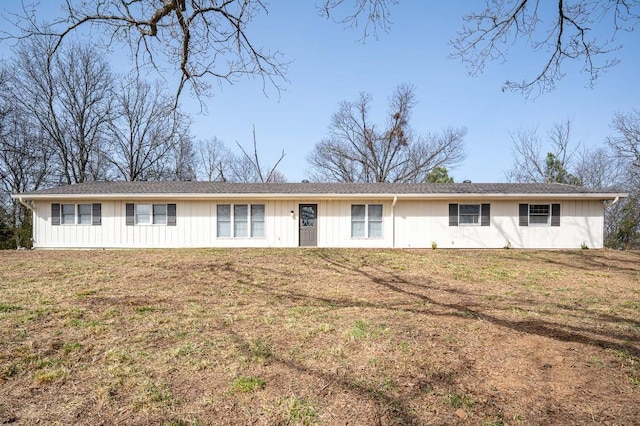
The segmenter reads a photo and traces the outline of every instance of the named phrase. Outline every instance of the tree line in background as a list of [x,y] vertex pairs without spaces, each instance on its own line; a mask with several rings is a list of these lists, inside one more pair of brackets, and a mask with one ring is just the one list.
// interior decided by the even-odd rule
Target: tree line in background
[[605,245],[612,248],[627,249],[640,249],[640,110],[635,110],[628,113],[616,113],[611,124],[613,135],[608,137],[603,146],[592,148],[586,148],[572,140],[572,122],[568,120],[555,124],[546,132],[546,138],[541,137],[537,129],[523,129],[511,134],[513,146],[513,168],[506,173],[507,181],[515,182],[558,183],[581,186],[592,189],[614,189],[629,193],[629,197],[621,200],[605,209]]
[[31,191],[53,186],[99,180],[185,180],[206,179],[251,182],[284,180],[283,176],[274,167],[266,168],[259,162],[254,131],[254,154],[240,146],[241,154],[235,154],[214,138],[208,141],[195,141],[191,134],[189,118],[175,105],[175,97],[167,92],[159,82],[147,82],[135,74],[129,76],[115,75],[102,55],[87,45],[75,43],[53,54],[52,40],[47,38],[32,38],[19,45],[11,61],[0,67],[0,85],[3,95],[0,100],[0,248],[30,247],[31,215],[26,207],[10,199],[10,194]]
[[[31,215],[27,208],[11,199],[9,194],[26,192],[59,185],[101,180],[201,180],[240,182],[282,182],[287,180],[277,168],[285,155],[284,150],[274,165],[265,165],[259,154],[255,128],[251,150],[236,142],[238,150],[233,151],[217,138],[196,141],[191,135],[189,118],[180,111],[173,96],[167,93],[160,84],[143,81],[138,75],[126,76],[115,75],[104,57],[88,46],[78,43],[66,46],[53,55],[52,38],[29,38],[19,45],[12,60],[0,69],[0,87],[5,95],[0,101],[0,248],[30,247]],[[362,94],[357,102],[343,102],[330,121],[329,137],[316,144],[309,157],[314,180],[356,182],[422,182],[432,170],[456,166],[464,157],[464,128],[449,128],[437,134],[420,135],[411,129],[410,118],[415,102],[415,89],[409,85],[400,85],[390,99],[387,122],[378,128],[369,116],[371,95]]]
[[[287,178],[277,169],[285,153],[271,166],[264,164],[260,157],[254,128],[251,150],[237,143],[240,153],[234,152],[217,138],[195,141],[190,132],[190,121],[175,104],[175,97],[164,91],[161,85],[141,80],[138,75],[116,77],[103,57],[87,46],[77,43],[54,52],[49,38],[30,38],[17,49],[13,60],[0,68],[0,87],[5,95],[0,100],[0,179],[2,186],[0,209],[0,248],[30,247],[31,215],[27,208],[11,200],[9,195],[59,185],[98,180],[203,180],[241,182],[284,182]],[[315,144],[308,156],[310,179],[317,181],[352,182],[453,182],[447,171],[464,161],[466,128],[449,127],[435,133],[420,134],[411,127],[411,113],[416,103],[414,86],[401,83],[390,97],[384,123],[376,123],[371,116],[372,97],[364,92],[354,101],[343,101],[330,119],[327,137]],[[589,150],[573,144],[571,121],[555,124],[542,139],[535,129],[512,133],[514,164],[506,179],[513,182],[553,182],[584,186],[595,189],[614,188],[630,192],[630,197],[607,209],[606,245],[618,248],[640,247],[640,110],[616,114],[612,122],[613,134],[603,147]]]

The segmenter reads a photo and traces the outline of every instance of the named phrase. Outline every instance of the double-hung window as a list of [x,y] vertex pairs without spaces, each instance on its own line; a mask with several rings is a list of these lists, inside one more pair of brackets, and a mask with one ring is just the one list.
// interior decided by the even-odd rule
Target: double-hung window
[[84,225],[92,225],[92,204],[77,204],[77,224]]
[[459,225],[480,225],[480,218],[481,204],[459,204]]
[[61,224],[65,225],[72,224],[76,224],[75,218],[76,208],[76,204],[61,204]]
[[263,238],[265,235],[265,204],[217,204],[217,237],[228,238]]
[[151,224],[151,205],[147,204],[135,204],[135,224]]
[[165,204],[154,204],[153,207],[153,224],[157,224],[166,225],[167,223],[167,205]]
[[490,226],[491,222],[490,217],[490,204],[449,204],[449,226]]
[[550,205],[546,204],[530,204],[529,207],[529,225],[550,225]]
[[52,225],[101,225],[101,204],[97,203],[93,204],[63,204],[53,203],[51,206],[51,217]]
[[233,209],[234,215],[234,237],[248,237],[248,205],[244,204],[236,204]]
[[519,206],[520,226],[560,226],[560,204],[520,204]]
[[383,212],[381,204],[356,204],[351,206],[351,238],[381,238],[383,235]]
[[161,225],[176,226],[176,204],[142,204],[126,203],[126,226],[137,225]]
[[261,238],[265,237],[265,206],[260,204],[251,205],[251,237],[257,238]]

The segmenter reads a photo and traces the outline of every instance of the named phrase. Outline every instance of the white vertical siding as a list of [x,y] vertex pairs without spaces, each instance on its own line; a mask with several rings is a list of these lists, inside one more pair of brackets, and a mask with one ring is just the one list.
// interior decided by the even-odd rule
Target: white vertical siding
[[[393,225],[391,218],[391,201],[384,201],[372,199],[364,199],[356,201],[340,200],[316,201],[318,205],[318,246],[323,247],[393,247],[392,233]],[[351,238],[351,208],[352,204],[382,204],[383,212],[383,238]],[[303,201],[298,204],[304,204]]]
[[[396,247],[430,247],[434,241],[439,248],[501,248],[509,244],[514,248],[579,248],[584,241],[590,248],[603,248],[604,207],[600,201],[570,200],[572,201],[527,201],[531,204],[561,203],[561,221],[559,227],[543,226],[519,226],[518,201],[490,201],[491,209],[490,226],[471,226],[467,225],[449,226],[448,208],[449,202],[398,201],[395,209],[396,227]],[[463,204],[476,204],[487,203],[486,200],[465,200]]]
[[[47,248],[214,247],[298,247],[298,213],[300,204],[318,204],[317,239],[319,247],[377,247],[430,248],[434,242],[441,248],[502,248],[508,243],[514,248],[579,248],[584,241],[590,248],[601,248],[603,244],[603,204],[598,201],[553,201],[561,204],[561,227],[539,226],[519,227],[518,201],[491,201],[491,226],[449,226],[448,201],[412,201],[399,199],[393,209],[391,200],[276,200],[268,201],[239,199],[235,200],[216,201],[212,200],[176,201],[176,226],[156,225],[142,225],[126,226],[125,208],[126,202],[150,204],[167,202],[155,200],[104,201],[88,200],[81,203],[101,202],[102,206],[102,222],[101,226],[85,225],[51,225],[51,202],[36,201],[34,215],[34,248]],[[217,238],[216,233],[216,204],[265,204],[265,238]],[[351,237],[351,204],[383,204],[383,237],[366,239]],[[487,200],[465,201],[464,204],[487,203]]]

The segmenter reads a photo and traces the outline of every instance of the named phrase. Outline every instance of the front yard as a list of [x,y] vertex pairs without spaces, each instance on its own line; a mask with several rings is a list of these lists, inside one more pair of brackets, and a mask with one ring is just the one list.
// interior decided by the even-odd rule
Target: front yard
[[123,424],[363,424],[634,424],[640,419],[640,252],[590,251],[448,250],[228,249],[218,250],[11,251],[0,252],[0,423]]

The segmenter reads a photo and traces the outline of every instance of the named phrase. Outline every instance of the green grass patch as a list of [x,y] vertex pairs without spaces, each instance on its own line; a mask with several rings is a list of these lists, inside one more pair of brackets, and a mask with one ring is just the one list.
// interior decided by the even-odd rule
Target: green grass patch
[[242,376],[235,379],[232,385],[232,391],[235,392],[248,393],[263,389],[265,388],[266,382],[262,379],[258,377],[246,377]]
[[160,307],[152,306],[139,306],[135,308],[135,311],[140,314],[144,314],[149,313],[158,312],[162,310]]
[[273,349],[271,345],[260,338],[256,338],[251,340],[249,348],[251,355],[256,363],[262,365],[266,365],[271,359],[274,355]]
[[461,395],[457,393],[453,392],[446,395],[446,402],[452,407],[456,409],[461,408],[466,410],[470,410],[473,406],[475,404],[475,400],[471,397],[467,395]]
[[347,336],[354,340],[365,339],[375,339],[386,333],[388,329],[386,325],[382,324],[374,324],[369,321],[363,320],[356,320],[351,328],[346,332]]
[[296,424],[309,425],[317,421],[318,413],[314,405],[305,399],[294,396],[290,396],[284,400],[285,415],[287,424],[291,423]]
[[631,300],[628,300],[624,302],[619,305],[624,308],[629,309],[640,312],[640,302]]
[[0,312],[3,313],[8,313],[20,310],[23,308],[17,305],[8,304],[4,303],[0,303]]

